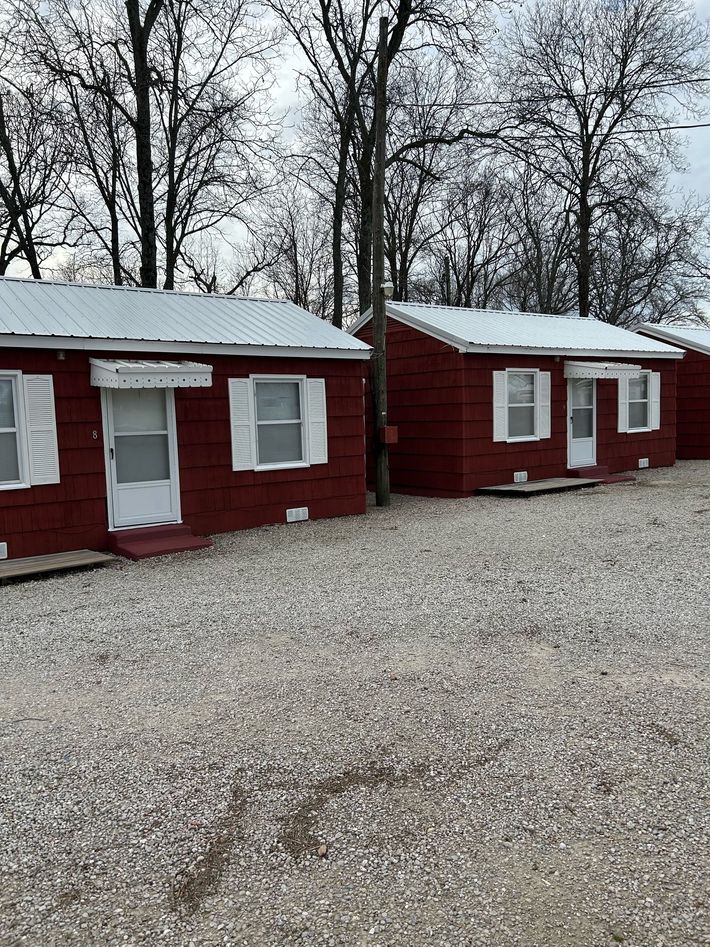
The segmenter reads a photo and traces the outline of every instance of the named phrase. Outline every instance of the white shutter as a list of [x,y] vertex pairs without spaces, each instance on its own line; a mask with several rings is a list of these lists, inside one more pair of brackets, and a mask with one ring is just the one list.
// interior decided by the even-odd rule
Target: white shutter
[[507,441],[507,376],[505,371],[493,371],[493,441]]
[[618,380],[618,425],[617,429],[619,433],[624,433],[628,432],[629,424],[628,386],[628,379],[622,378]]
[[229,379],[229,398],[232,448],[232,469],[236,471],[254,469],[256,465],[253,389],[250,378]]
[[309,446],[309,461],[310,465],[328,463],[327,415],[325,383],[324,379],[309,378],[306,382],[307,390],[306,402],[307,406],[307,422]]
[[661,426],[660,402],[661,392],[661,374],[658,372],[650,372],[650,428],[657,431]]
[[539,371],[538,376],[539,380],[538,385],[538,416],[539,420],[538,433],[539,439],[551,438],[551,372]]
[[23,379],[30,478],[31,485],[53,484],[60,482],[60,474],[53,383],[52,375],[24,375]]

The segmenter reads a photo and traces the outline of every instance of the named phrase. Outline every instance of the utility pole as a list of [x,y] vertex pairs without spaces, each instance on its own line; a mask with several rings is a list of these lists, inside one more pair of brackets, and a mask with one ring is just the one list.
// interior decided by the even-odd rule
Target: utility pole
[[385,285],[384,234],[385,171],[386,153],[386,99],[388,63],[388,17],[380,17],[379,33],[377,79],[375,101],[375,145],[373,171],[372,246],[373,250],[372,281],[373,337],[374,350],[371,362],[371,381],[374,411],[376,470],[376,506],[388,506],[390,502],[389,454],[387,418],[386,325],[386,300],[391,294],[390,287]]
[[451,304],[451,290],[450,267],[450,258],[448,254],[444,256],[443,276],[444,286],[444,301],[445,305],[450,306]]

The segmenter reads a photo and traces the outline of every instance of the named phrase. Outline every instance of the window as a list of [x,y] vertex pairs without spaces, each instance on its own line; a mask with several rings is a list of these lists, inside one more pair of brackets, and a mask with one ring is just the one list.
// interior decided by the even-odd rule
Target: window
[[305,467],[328,463],[328,443],[326,389],[325,379],[300,376],[257,375],[246,378],[229,378],[229,395],[233,470],[262,470]]
[[254,385],[256,416],[257,466],[296,464],[304,462],[302,395],[302,385],[300,381],[284,380],[255,380]]
[[530,370],[513,368],[493,372],[493,441],[520,442],[545,439],[551,437],[551,373],[536,369]]
[[618,382],[618,431],[624,433],[640,433],[661,429],[661,372],[644,370],[637,377],[620,378]]
[[533,372],[518,372],[508,371],[507,377],[508,427],[508,439],[528,438],[535,438],[537,433],[536,413],[536,385],[537,375]]
[[53,379],[51,375],[24,375],[19,371],[0,371],[0,490],[18,489],[36,485],[58,483],[60,478],[54,399]]
[[24,446],[20,415],[21,409],[19,383],[21,376],[17,374],[0,375],[0,488],[24,486]]
[[649,372],[642,372],[638,378],[632,378],[628,380],[628,428],[629,432],[649,430],[650,426],[649,420],[650,414],[650,397]]

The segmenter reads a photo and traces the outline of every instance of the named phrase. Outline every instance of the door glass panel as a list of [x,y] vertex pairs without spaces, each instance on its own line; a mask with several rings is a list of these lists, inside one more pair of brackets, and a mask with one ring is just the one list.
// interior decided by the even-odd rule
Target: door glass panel
[[258,421],[279,420],[295,420],[300,419],[300,384],[296,382],[256,382],[256,408]]
[[303,460],[302,435],[302,428],[300,424],[271,424],[258,426],[258,460],[260,464],[296,462]]
[[572,415],[572,435],[574,439],[589,438],[594,437],[593,408],[573,408]]
[[0,483],[12,483],[20,480],[16,433],[0,433]]
[[592,379],[578,379],[573,382],[572,389],[572,404],[574,407],[583,406],[587,406],[591,407],[593,404],[593,397],[594,383]]
[[648,427],[648,403],[644,402],[629,403],[629,427],[632,429]]
[[145,431],[167,431],[166,395],[164,389],[126,389],[112,391],[111,397],[113,408],[114,429],[115,433],[131,433]]
[[535,408],[533,404],[529,406],[511,406],[509,409],[509,428],[508,433],[509,437],[533,437],[535,434]]
[[168,434],[150,434],[148,435],[123,435],[115,437],[116,465],[116,476],[118,484],[170,480],[170,466]]
[[535,375],[532,373],[517,373],[509,372],[507,377],[508,379],[508,402],[510,405],[519,404],[534,404],[535,396]]
[[9,379],[0,379],[0,428],[15,428],[13,392],[13,382]]

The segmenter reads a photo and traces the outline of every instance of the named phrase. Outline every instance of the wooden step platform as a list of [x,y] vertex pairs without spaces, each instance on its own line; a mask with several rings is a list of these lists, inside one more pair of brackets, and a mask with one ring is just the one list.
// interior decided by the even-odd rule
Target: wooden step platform
[[83,568],[101,566],[116,561],[116,557],[112,554],[83,549],[66,552],[25,558],[0,561],[0,583],[10,579],[25,578],[47,573]]
[[506,497],[529,497],[549,493],[560,492],[598,485],[604,481],[598,479],[575,477],[562,477],[516,483],[479,488],[476,493]]

